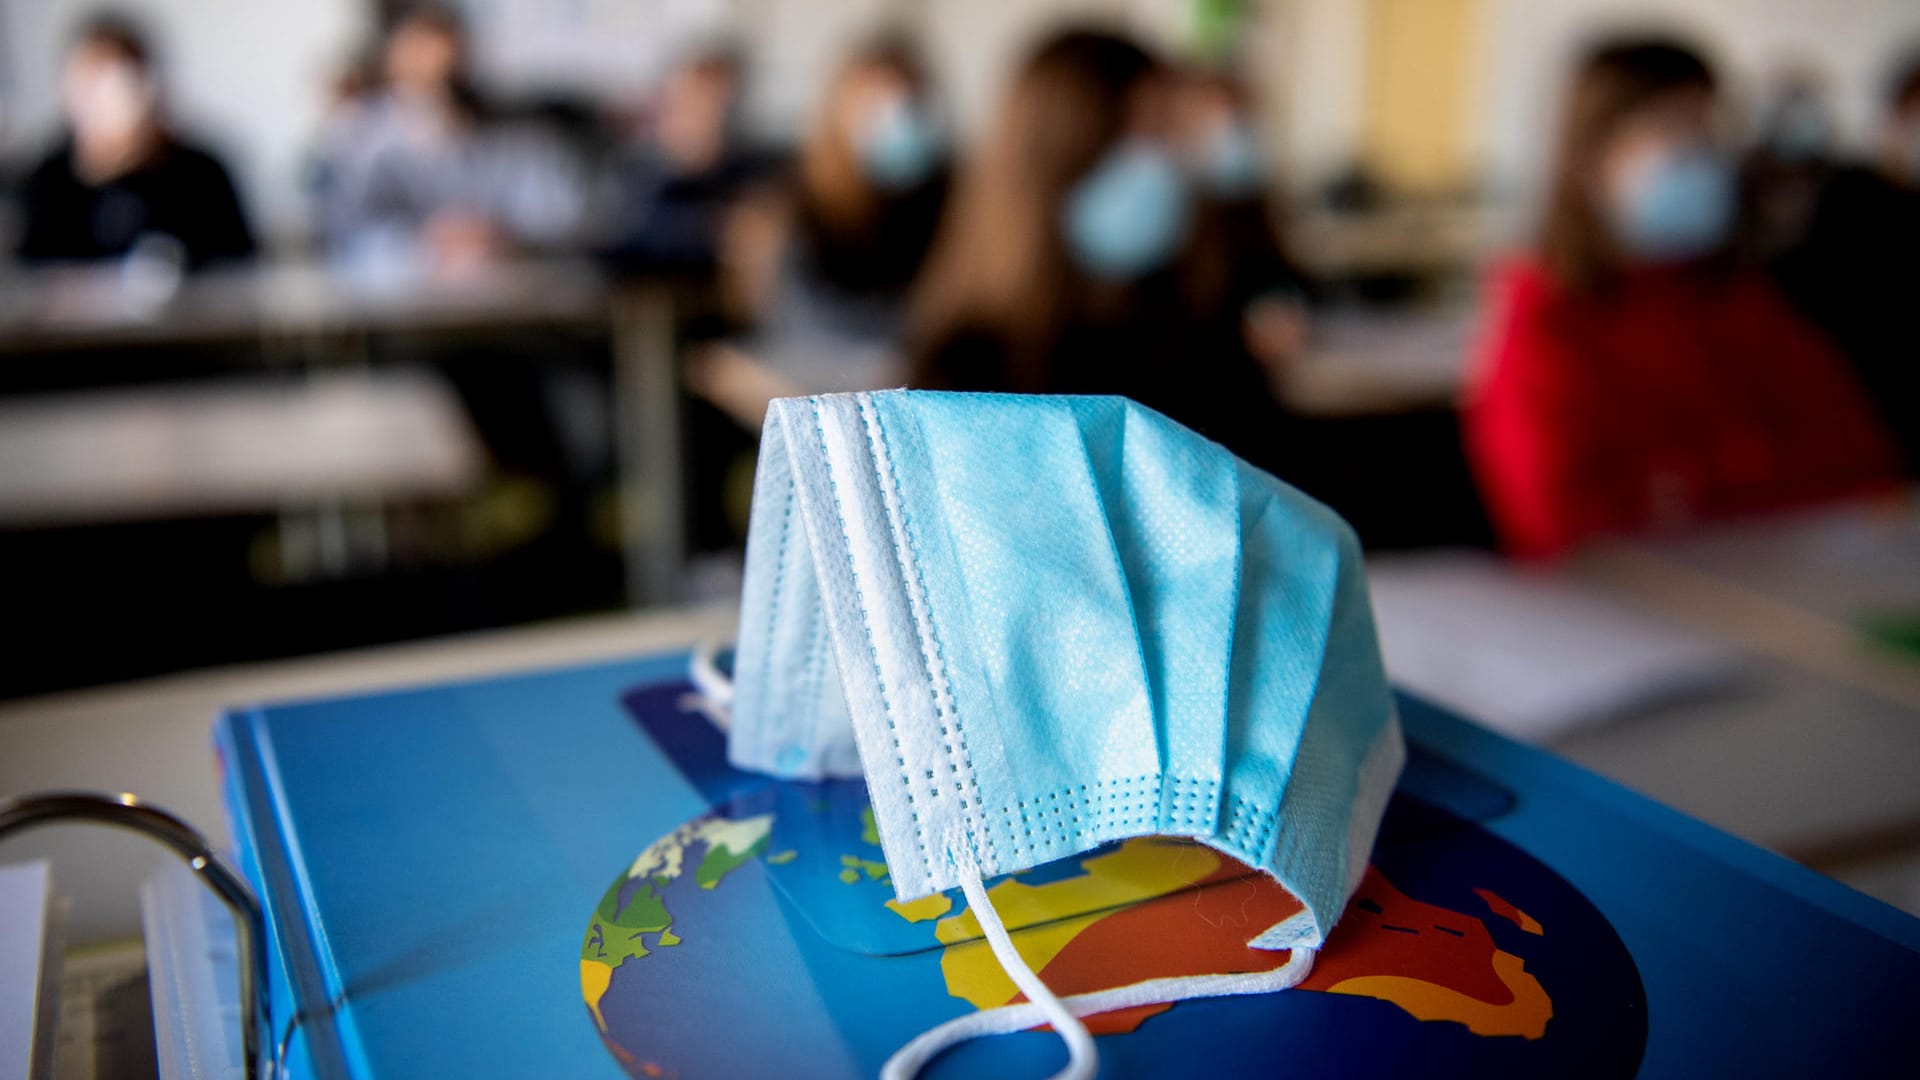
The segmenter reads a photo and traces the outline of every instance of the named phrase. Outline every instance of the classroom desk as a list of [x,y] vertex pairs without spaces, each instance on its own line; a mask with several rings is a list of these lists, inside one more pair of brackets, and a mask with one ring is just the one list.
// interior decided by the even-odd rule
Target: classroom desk
[[1316,315],[1306,353],[1277,373],[1272,383],[1277,394],[1292,410],[1315,417],[1346,417],[1455,407],[1464,388],[1477,312],[1465,304],[1432,310],[1354,311],[1336,309]]
[[1875,642],[1858,625],[1864,617],[1920,613],[1920,506],[1911,497],[1830,507],[1661,539],[1598,545],[1558,565],[1513,566],[1485,552],[1376,553],[1369,560],[1389,675],[1417,693],[1535,743],[1666,804],[1911,910],[1920,911],[1920,663]]
[[1920,613],[1920,502],[1911,494],[1707,530],[1666,540],[1602,545],[1579,556],[1568,568],[1573,577],[1644,610],[1732,644],[1760,660],[1750,692],[1739,697],[1671,706],[1555,742],[1555,751],[1678,808],[1846,880],[1856,868],[1894,863],[1912,880],[1920,875],[1920,749],[1920,663],[1870,643],[1857,623],[1876,614]]
[[56,268],[0,278],[0,364],[76,350],[258,343],[261,364],[281,368],[316,368],[364,363],[366,340],[379,335],[481,336],[511,329],[553,326],[607,327],[612,343],[621,520],[631,601],[667,603],[678,597],[684,560],[678,393],[675,363],[675,286],[663,280],[615,286],[584,262],[557,260],[511,263],[445,279],[419,277],[377,281],[347,279],[311,262],[275,263],[192,276],[175,291],[154,296],[128,284],[118,269]]

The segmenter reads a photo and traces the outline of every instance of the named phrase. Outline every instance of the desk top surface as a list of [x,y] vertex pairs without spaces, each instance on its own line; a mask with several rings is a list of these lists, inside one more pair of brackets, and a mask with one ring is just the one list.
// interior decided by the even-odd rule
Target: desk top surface
[[614,290],[589,263],[575,260],[510,262],[454,277],[400,276],[375,280],[342,275],[317,262],[287,262],[212,271],[184,278],[172,289],[143,289],[118,266],[53,268],[13,274],[0,283],[0,353],[139,344],[161,344],[355,330],[481,328],[514,323],[605,319]]

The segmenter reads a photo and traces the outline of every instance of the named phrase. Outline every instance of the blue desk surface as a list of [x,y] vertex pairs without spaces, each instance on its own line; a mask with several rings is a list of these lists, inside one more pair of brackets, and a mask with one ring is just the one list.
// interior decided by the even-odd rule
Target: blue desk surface
[[[275,926],[275,1022],[304,1009],[295,1067],[316,1076],[622,1076],[583,1010],[578,960],[585,917],[610,882],[647,843],[711,808],[709,798],[687,779],[621,702],[638,687],[682,680],[686,658],[674,655],[403,692],[233,710],[215,731],[243,868],[263,891]],[[1864,1072],[1920,1057],[1920,921],[1634,795],[1577,768],[1405,699],[1402,718],[1415,753],[1430,764],[1407,784],[1446,788],[1449,769],[1492,782],[1505,796],[1475,819],[1487,833],[1523,850],[1583,894],[1625,944],[1645,991],[1646,1029],[1641,1074]],[[1412,792],[1445,802],[1444,789]]]

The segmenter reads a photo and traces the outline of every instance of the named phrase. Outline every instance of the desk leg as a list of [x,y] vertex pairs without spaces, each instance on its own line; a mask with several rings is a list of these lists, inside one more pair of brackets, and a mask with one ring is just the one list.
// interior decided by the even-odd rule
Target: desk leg
[[666,289],[648,289],[626,293],[615,301],[612,336],[620,519],[628,601],[631,607],[677,603],[682,597],[685,551],[681,432],[672,297]]

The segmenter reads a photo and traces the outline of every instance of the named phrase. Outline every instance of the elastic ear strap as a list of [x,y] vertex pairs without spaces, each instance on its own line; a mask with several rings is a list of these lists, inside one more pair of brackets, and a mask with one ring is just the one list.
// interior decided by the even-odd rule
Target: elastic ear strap
[[[1031,1027],[1048,1022],[1067,1045],[1070,1062],[1050,1080],[1088,1080],[1097,1072],[1098,1054],[1089,1031],[1039,977],[1019,953],[986,891],[976,865],[964,859],[959,869],[960,884],[970,907],[1002,968],[1029,1000],[1026,1004],[976,1012],[925,1032],[893,1054],[881,1071],[882,1080],[911,1080],[931,1058],[952,1045],[982,1035]],[[1010,1009],[1026,1009],[1033,1017],[1020,1025],[996,1030],[953,1030],[956,1024],[1006,1012]]]
[[[1267,993],[1290,989],[1306,979],[1312,969],[1316,951],[1296,947],[1285,964],[1273,971],[1241,974],[1167,977],[1059,999],[1058,1003],[1077,1018],[1126,1008],[1208,997]],[[946,1049],[974,1038],[1026,1030],[1052,1019],[1037,1000],[969,1013],[924,1032],[895,1053],[882,1070],[882,1080],[910,1080],[926,1063]]]
[[716,660],[721,645],[712,641],[703,641],[695,646],[691,653],[689,664],[689,679],[704,704],[703,712],[724,732],[730,725],[730,711],[734,695],[734,681],[720,671]]

